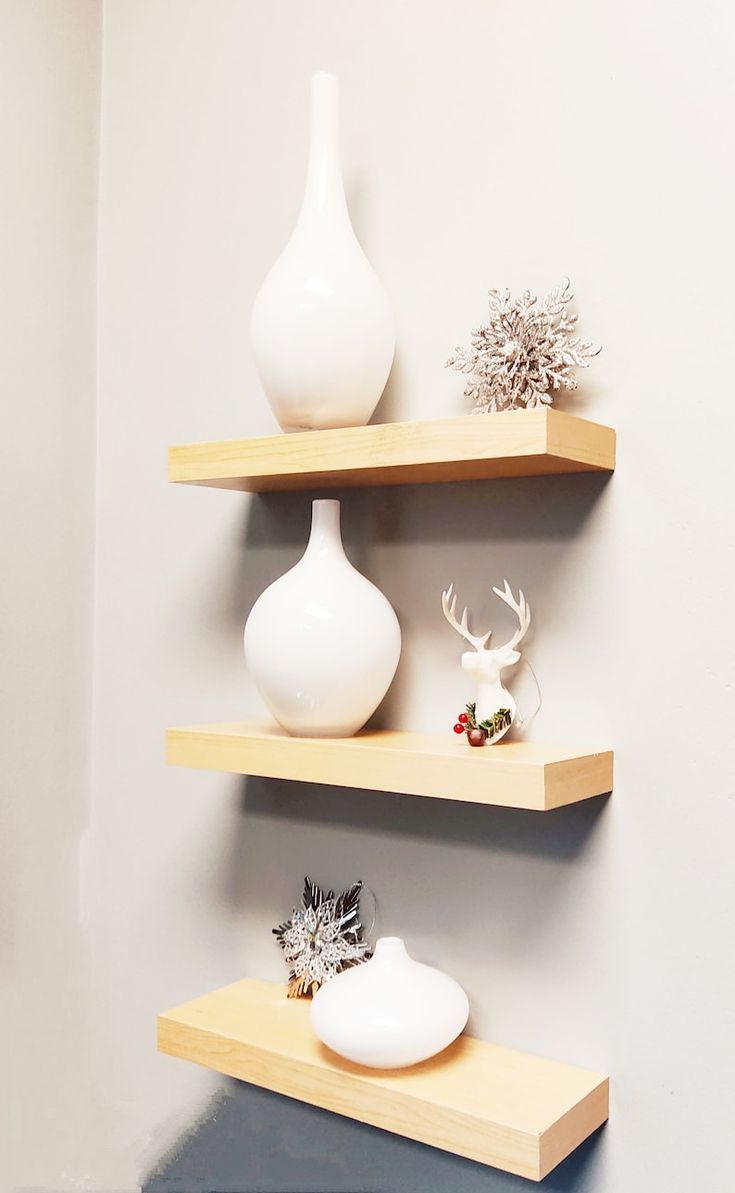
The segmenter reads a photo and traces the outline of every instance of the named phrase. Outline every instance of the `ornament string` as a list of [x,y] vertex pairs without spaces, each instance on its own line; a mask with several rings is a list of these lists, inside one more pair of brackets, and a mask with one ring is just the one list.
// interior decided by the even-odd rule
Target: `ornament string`
[[369,894],[372,900],[372,917],[369,926],[363,926],[363,930],[366,937],[370,937],[374,931],[377,921],[379,909],[377,896],[370,886],[363,882],[361,890],[361,900],[363,894]]
[[517,723],[519,727],[527,727],[535,718],[542,706],[543,699],[539,682],[536,674],[530,662],[524,656],[517,671],[517,675],[525,666],[532,676],[536,688],[537,698],[537,703],[533,711],[525,716],[521,716],[519,708],[517,714]]

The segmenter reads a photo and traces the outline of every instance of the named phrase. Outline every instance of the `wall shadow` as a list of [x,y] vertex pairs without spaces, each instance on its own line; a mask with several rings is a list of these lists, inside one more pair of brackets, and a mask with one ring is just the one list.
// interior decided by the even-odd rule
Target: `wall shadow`
[[[329,490],[317,487],[297,492],[259,494],[248,504],[241,537],[242,551],[233,561],[231,576],[224,581],[230,593],[227,606],[240,624],[263,589],[299,559],[308,540],[312,499],[328,496],[342,501],[342,534],[351,563],[370,574],[370,555],[382,547],[433,545],[462,546],[477,555],[478,546],[574,540],[612,479],[610,474],[587,473],[570,476],[515,478],[475,482],[390,486],[365,489],[338,488]],[[389,585],[389,576],[380,579]]]
[[[225,1086],[204,1115],[142,1180],[142,1193],[447,1193],[521,1193],[531,1187],[528,1181],[241,1082],[225,1079]],[[600,1156],[604,1133],[601,1128],[545,1179],[542,1187],[550,1193],[580,1193],[589,1187]]]
[[308,783],[251,777],[243,781],[240,793],[240,808],[243,820],[250,815],[291,822],[303,820],[312,825],[327,824],[349,829],[387,833],[481,847],[490,843],[505,850],[553,859],[571,859],[579,853],[594,830],[608,803],[608,796],[601,796],[547,812],[530,811],[455,801]]
[[[607,818],[608,798],[603,796],[545,813],[253,777],[240,780],[234,796],[237,813],[229,822],[216,871],[216,897],[229,914],[241,915],[244,908],[261,924],[275,923],[298,895],[303,874],[334,887],[362,878],[375,898],[377,919],[371,934],[398,934],[412,940],[426,932],[427,918],[437,939],[456,932],[459,917],[466,940],[493,941],[492,947],[517,957],[553,929],[559,906],[569,899],[587,863],[585,858]],[[370,915],[371,899],[365,905],[365,917]]]
[[[341,500],[351,513],[343,528],[347,542],[356,539],[366,542],[361,521],[370,517],[371,542],[396,541],[404,537],[413,541],[465,541],[554,539],[575,537],[615,474],[603,473],[583,473],[554,476],[503,478],[492,480],[438,483],[430,485],[404,485],[327,489],[318,486],[296,492],[261,493],[249,505],[242,542],[250,550],[277,545],[304,545],[308,532],[311,499],[330,495]],[[502,511],[502,517],[490,518],[488,512],[492,507]]]
[[319,489],[259,495],[249,502],[242,530],[242,550],[232,557],[230,573],[222,578],[221,617],[239,630],[263,590],[298,561],[308,540],[311,500],[328,495],[342,501],[342,533],[349,560],[384,592],[398,614],[403,634],[404,647],[396,678],[373,724],[398,724],[409,688],[411,671],[429,644],[454,669],[457,664],[457,642],[444,627],[439,606],[440,593],[452,579],[457,583],[462,599],[478,619],[500,629],[507,613],[489,591],[505,575],[529,594],[535,609],[531,634],[544,632],[544,623],[552,619],[559,586],[567,594],[569,577],[584,564],[579,554],[570,550],[605,495],[611,475],[591,473],[556,477],[510,478],[492,481],[329,490]]

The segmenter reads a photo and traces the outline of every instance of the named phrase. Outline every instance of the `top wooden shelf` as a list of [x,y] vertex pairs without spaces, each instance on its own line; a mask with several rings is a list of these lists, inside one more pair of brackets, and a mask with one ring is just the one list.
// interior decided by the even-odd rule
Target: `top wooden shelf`
[[398,423],[278,435],[261,438],[222,441],[173,446],[169,450],[169,481],[256,492],[455,481],[596,471],[609,472],[615,468],[615,432],[610,428],[550,408],[428,421]]

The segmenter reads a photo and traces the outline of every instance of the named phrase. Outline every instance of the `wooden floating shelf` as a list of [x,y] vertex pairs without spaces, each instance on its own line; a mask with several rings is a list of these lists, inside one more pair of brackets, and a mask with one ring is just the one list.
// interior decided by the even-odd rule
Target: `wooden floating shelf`
[[336,487],[458,481],[593,471],[609,472],[615,468],[615,432],[610,428],[550,408],[427,421],[398,423],[278,435],[269,437],[172,446],[169,450],[169,481],[258,492]]
[[158,1050],[289,1097],[465,1157],[539,1182],[608,1118],[608,1079],[602,1075],[465,1036],[440,1055],[410,1069],[386,1071],[365,1069],[337,1056],[316,1040],[309,1023],[309,1002],[287,998],[282,985],[246,979],[161,1014],[158,1021]]
[[166,756],[168,764],[210,770],[484,804],[546,811],[612,791],[613,779],[613,752],[583,752],[534,743],[502,741],[495,746],[473,749],[453,735],[429,735],[392,731],[364,731],[353,738],[327,739],[290,737],[283,731],[246,722],[205,725],[168,729],[166,736]]

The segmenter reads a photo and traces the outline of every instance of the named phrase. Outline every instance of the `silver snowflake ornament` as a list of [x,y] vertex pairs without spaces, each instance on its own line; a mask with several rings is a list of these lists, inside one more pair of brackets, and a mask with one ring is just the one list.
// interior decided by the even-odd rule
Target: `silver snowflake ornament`
[[343,970],[368,959],[372,953],[369,944],[362,936],[363,929],[359,919],[359,898],[363,884],[359,881],[336,898],[332,890],[326,892],[306,876],[300,908],[293,908],[292,918],[273,929],[289,967],[288,997],[312,995],[324,984]]
[[489,321],[471,332],[470,347],[458,347],[445,365],[470,377],[463,393],[475,403],[473,413],[491,413],[497,411],[551,405],[555,390],[576,390],[578,383],[574,368],[588,367],[589,359],[601,350],[575,334],[577,317],[566,310],[573,297],[568,279],[540,300],[528,290],[515,300],[508,291],[490,290]]

